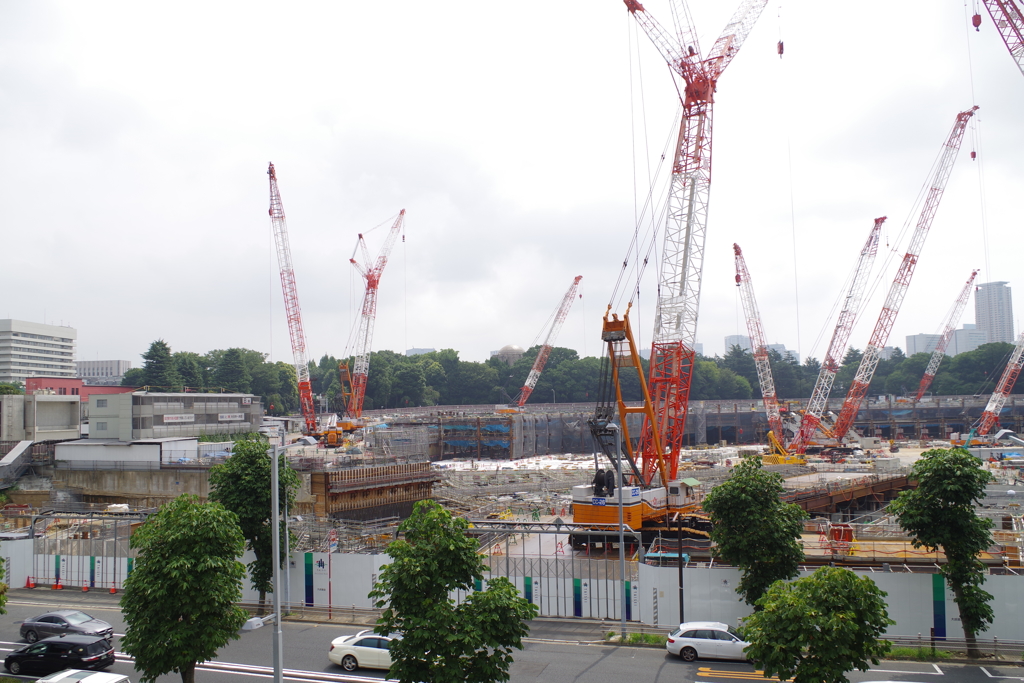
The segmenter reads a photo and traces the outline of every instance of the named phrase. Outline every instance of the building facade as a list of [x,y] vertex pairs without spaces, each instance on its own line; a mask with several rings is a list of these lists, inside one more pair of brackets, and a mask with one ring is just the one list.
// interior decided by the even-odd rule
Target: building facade
[[906,338],[906,354],[908,357],[919,353],[933,353],[938,344],[941,339],[942,335],[938,334],[931,334],[921,333],[923,334],[909,335]]
[[156,393],[141,391],[126,394],[92,395],[89,402],[90,438],[126,441],[174,437],[194,437],[219,434],[224,435],[257,431],[262,423],[263,408],[260,397],[247,394]]
[[725,354],[728,354],[733,346],[739,346],[743,351],[752,352],[752,347],[750,337],[743,335],[729,335],[724,338],[725,348]]
[[987,342],[987,335],[985,331],[978,329],[975,324],[964,324],[962,328],[955,330],[946,350],[946,355],[953,356],[976,349]]
[[27,379],[35,376],[76,377],[75,359],[77,331],[73,328],[3,318],[0,322],[0,382],[8,383],[19,382],[24,384]]
[[1001,281],[980,284],[975,289],[975,302],[976,324],[977,328],[986,334],[986,343],[997,342],[1014,343],[1015,339],[1013,321],[1012,296],[1007,282]]
[[130,361],[120,360],[87,360],[87,361],[76,361],[77,376],[91,384],[119,384],[124,375],[132,366]]

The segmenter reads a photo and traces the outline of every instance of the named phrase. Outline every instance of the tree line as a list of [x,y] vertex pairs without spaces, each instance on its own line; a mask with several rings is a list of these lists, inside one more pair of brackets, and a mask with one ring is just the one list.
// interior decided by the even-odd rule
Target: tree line
[[[533,346],[511,366],[496,356],[482,362],[460,360],[458,351],[449,348],[409,357],[389,350],[372,351],[364,409],[385,409],[439,405],[505,404],[512,401],[522,387],[541,347]],[[187,351],[172,352],[164,340],[156,340],[143,356],[145,366],[127,371],[122,383],[127,386],[149,386],[152,391],[230,391],[260,395],[269,413],[279,415],[299,410],[295,368],[285,361],[268,362],[266,353],[244,348],[219,349],[200,354]],[[528,403],[595,402],[601,390],[602,358],[580,357],[574,349],[554,347]],[[761,398],[753,355],[734,345],[724,357],[696,356],[690,396],[691,400],[721,400]],[[1002,342],[983,345],[976,350],[943,359],[930,390],[935,395],[985,394],[992,391],[1014,347]],[[880,360],[868,392],[872,394],[914,395],[931,356],[922,352],[908,357],[897,347],[889,359]],[[822,364],[813,357],[800,364],[790,355],[771,350],[769,356],[778,397],[782,399],[805,399],[810,396]],[[343,394],[338,366],[343,360],[352,368],[354,360],[326,354],[317,362],[308,363],[312,390],[327,411],[342,411]],[[849,348],[836,378],[832,395],[840,397],[851,384],[862,357],[861,350]],[[628,401],[642,400],[641,388],[634,374],[624,374],[623,396]],[[649,370],[648,360],[642,359],[645,376]]]
[[144,367],[127,370],[122,381],[123,386],[147,387],[154,392],[215,392],[222,391],[261,395],[265,409],[272,415],[282,415],[296,412],[299,408],[296,373],[293,365],[280,361],[271,363],[266,360],[267,355],[261,352],[242,348],[217,349],[201,354],[188,351],[173,352],[164,340],[155,340],[143,355]]

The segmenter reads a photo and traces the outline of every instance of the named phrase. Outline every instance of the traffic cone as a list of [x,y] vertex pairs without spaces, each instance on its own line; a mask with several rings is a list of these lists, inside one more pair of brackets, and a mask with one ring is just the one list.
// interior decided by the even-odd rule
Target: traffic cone
[[111,582],[111,586],[109,590],[110,595],[111,594],[116,594],[116,590],[114,582]]
[[82,591],[83,593],[88,592],[89,588],[87,584],[83,584],[82,587]]
[[31,576],[28,576],[26,580],[26,584],[25,588],[27,588],[31,589],[35,588],[35,584]]
[[52,587],[53,590],[62,590],[63,586],[61,582],[59,576],[56,580],[56,581]]

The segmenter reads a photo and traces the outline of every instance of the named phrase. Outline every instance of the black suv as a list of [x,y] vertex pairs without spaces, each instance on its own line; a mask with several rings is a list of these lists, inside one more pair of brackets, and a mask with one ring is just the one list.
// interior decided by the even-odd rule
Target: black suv
[[42,675],[66,669],[103,669],[113,664],[115,660],[113,647],[110,641],[102,637],[81,635],[63,635],[43,639],[16,650],[7,655],[4,661],[4,667],[12,674],[29,674]]

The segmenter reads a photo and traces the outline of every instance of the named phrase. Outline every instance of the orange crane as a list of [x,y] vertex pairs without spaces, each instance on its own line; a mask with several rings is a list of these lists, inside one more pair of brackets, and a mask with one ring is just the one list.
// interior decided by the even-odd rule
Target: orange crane
[[1018,336],[1015,346],[1008,363],[1002,374],[998,384],[981,416],[977,429],[977,435],[982,436],[987,435],[991,428],[999,423],[999,415],[1006,400],[1013,388],[1024,364],[1024,330]]
[[650,486],[662,456],[654,447],[654,433],[658,432],[662,444],[669,452],[669,477],[674,478],[683,441],[695,355],[696,334],[711,179],[711,160],[713,96],[722,73],[735,57],[765,7],[767,0],[743,0],[707,56],[702,54],[684,2],[673,2],[671,14],[676,24],[675,31],[668,31],[656,21],[638,0],[624,0],[627,9],[643,29],[667,63],[675,79],[683,108],[673,162],[658,288],[658,298],[648,381],[656,418],[642,429],[640,448],[644,483]]
[[769,361],[769,355],[760,315],[757,307],[750,276],[740,246],[734,243],[733,247],[734,251],[736,273],[735,278],[736,284],[739,288],[748,332],[751,342],[762,398],[770,429],[777,440],[784,440],[780,409]]
[[[1000,35],[1022,73],[1024,73],[1024,12],[1019,8],[1014,0],[982,0]],[[975,13],[972,19],[973,26],[979,31],[983,19],[979,13]]]
[[534,363],[522,388],[512,403],[520,409],[528,400],[537,383],[549,356],[554,342],[557,338],[558,333],[566,318],[569,310],[576,296],[577,289],[582,276],[576,276],[573,282],[563,298],[557,310],[547,336],[535,359]]
[[943,146],[908,249],[893,281],[874,329],[833,430],[837,439],[842,440],[852,426],[868,388],[912,278],[925,241],[933,221],[969,121],[979,107],[975,106],[969,110],[959,113],[952,129]]
[[318,430],[306,353],[306,342],[302,325],[301,314],[290,248],[286,219],[278,187],[274,165],[270,162],[268,170],[270,185],[270,215],[274,234],[289,333],[297,379],[300,407],[304,420],[306,434],[315,434]]
[[[391,251],[403,226],[405,209],[401,209],[377,257],[370,266],[370,256],[363,235],[359,233],[356,247],[350,261],[362,276],[366,283],[361,309],[360,321],[353,349],[354,363],[351,375],[351,392],[347,409],[349,416],[353,418],[361,418],[367,382],[372,337],[376,314],[377,295],[380,279]],[[357,252],[361,252],[365,265],[360,264],[355,258]]]
[[979,271],[974,270],[961,291],[948,317],[943,333],[934,350],[922,379],[917,393],[914,401],[919,401],[930,386],[933,380],[950,341],[966,307],[974,280]]
[[804,454],[808,444],[821,424],[821,418],[827,408],[828,399],[836,376],[841,366],[843,356],[858,312],[860,308],[868,278],[877,252],[881,226],[887,218],[883,216],[875,219],[867,240],[860,252],[851,283],[847,293],[814,387],[806,408],[801,418],[800,430],[790,447],[798,454]]

